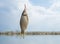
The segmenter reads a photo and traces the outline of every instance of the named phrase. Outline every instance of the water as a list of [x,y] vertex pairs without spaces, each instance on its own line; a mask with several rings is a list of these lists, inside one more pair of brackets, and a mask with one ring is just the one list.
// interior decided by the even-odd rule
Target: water
[[60,35],[35,35],[31,36],[29,35],[30,36],[25,36],[24,40],[21,36],[13,35],[15,36],[12,36],[0,35],[0,44],[60,44]]

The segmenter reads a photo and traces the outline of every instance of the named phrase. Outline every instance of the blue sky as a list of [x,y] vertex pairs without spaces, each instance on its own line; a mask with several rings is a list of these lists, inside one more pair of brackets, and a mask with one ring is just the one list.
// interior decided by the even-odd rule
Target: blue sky
[[42,6],[47,8],[52,5],[53,0],[51,3],[51,0],[40,0],[34,1],[36,0],[30,0],[30,2],[34,5]]
[[29,18],[29,22],[28,27],[26,31],[60,31],[60,11],[59,13],[60,9],[60,5],[58,4],[60,4],[60,0],[0,0],[0,31],[16,31],[16,30],[20,31],[19,22],[21,15],[22,12],[24,8],[24,4],[26,4],[27,8],[27,13]]

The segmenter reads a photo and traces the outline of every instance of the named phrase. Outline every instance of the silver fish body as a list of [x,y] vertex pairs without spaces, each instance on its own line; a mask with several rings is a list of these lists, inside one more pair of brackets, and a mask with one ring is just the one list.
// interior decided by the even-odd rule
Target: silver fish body
[[26,10],[25,8],[21,16],[20,23],[21,30],[21,34],[25,34],[24,33],[27,28],[28,24],[28,17],[26,11]]

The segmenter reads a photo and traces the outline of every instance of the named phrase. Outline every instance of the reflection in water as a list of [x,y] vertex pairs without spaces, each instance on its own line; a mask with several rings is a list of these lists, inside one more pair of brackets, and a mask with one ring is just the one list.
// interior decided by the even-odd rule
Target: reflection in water
[[25,34],[24,39],[19,35],[0,35],[0,44],[60,44],[60,35],[26,35]]

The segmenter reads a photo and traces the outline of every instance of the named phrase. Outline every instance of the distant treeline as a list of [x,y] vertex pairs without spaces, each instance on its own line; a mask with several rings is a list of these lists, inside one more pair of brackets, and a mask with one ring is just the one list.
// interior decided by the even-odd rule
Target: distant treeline
[[[60,32],[25,32],[25,35],[60,35]],[[18,32],[8,31],[6,32],[0,32],[0,35],[20,35],[21,33],[17,31]]]

